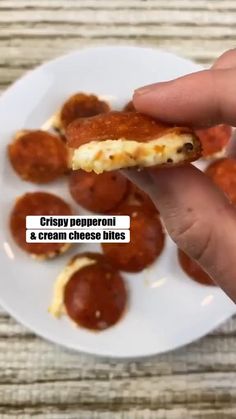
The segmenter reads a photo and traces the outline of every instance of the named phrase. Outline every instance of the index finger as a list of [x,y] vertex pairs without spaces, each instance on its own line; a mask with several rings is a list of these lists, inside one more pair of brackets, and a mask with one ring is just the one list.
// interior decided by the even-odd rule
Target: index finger
[[215,125],[221,123],[225,123],[236,126],[236,96],[234,93],[234,88],[236,77],[236,69],[212,69],[198,72],[181,77],[171,81],[153,84],[135,91],[133,101],[136,109],[141,112],[152,116],[164,121],[172,123],[188,125],[196,127],[203,127]]

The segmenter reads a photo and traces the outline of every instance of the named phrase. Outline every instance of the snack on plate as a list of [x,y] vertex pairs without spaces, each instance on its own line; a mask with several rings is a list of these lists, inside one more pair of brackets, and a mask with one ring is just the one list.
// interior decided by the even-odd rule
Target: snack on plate
[[96,95],[90,94],[81,93],[77,93],[72,96],[63,104],[61,109],[53,116],[52,124],[55,129],[59,131],[63,134],[67,126],[72,122],[78,118],[85,118],[108,112],[110,110],[110,106],[104,101],[99,99]]
[[68,151],[63,141],[58,137],[47,132],[39,130],[35,131],[22,131],[17,133],[12,143],[8,147],[8,155],[13,168],[20,177],[24,180],[36,183],[46,183],[54,180],[68,171]]
[[157,212],[150,215],[150,212],[145,210],[145,207],[138,205],[124,205],[114,214],[119,215],[130,215],[130,243],[103,243],[102,246],[104,253],[112,264],[114,266],[118,269],[129,272],[139,272],[154,262],[161,253],[163,249],[165,236],[163,230],[162,225]]
[[124,198],[128,191],[128,180],[118,172],[105,172],[98,175],[93,172],[87,173],[81,170],[71,172],[69,179],[69,189],[72,196],[77,203],[88,210],[97,213],[106,213],[115,209]]
[[197,159],[201,154],[201,148],[200,143],[197,137],[189,128],[175,127],[161,123],[150,117],[136,112],[115,112],[115,111],[83,119],[78,119],[68,126],[66,134],[68,145],[72,150],[72,170],[82,169],[89,172],[94,171],[98,173],[130,167],[146,167],[158,165],[174,165],[189,162]]
[[35,258],[45,260],[43,259],[52,258],[65,252],[70,247],[70,243],[45,243],[41,242],[35,243],[26,243],[26,216],[31,215],[48,215],[52,216],[57,215],[73,215],[70,206],[63,200],[59,197],[50,193],[42,192],[34,192],[32,193],[27,193],[18,198],[10,214],[10,230],[15,241],[20,248],[29,253]]
[[126,287],[123,279],[119,272],[113,268],[102,254],[85,252],[85,253],[76,255],[68,264],[59,275],[55,283],[52,303],[48,311],[57,318],[66,313],[74,323],[85,328],[100,331],[112,326],[118,322],[124,313],[127,306],[128,296]]
[[224,157],[225,151],[228,144],[232,135],[232,127],[228,125],[221,124],[221,125],[214,126],[210,128],[196,130],[197,137],[198,136],[202,146],[202,153],[203,157]]
[[222,158],[210,164],[207,168],[205,172],[213,181],[224,193],[231,202],[236,206],[236,160],[229,158]]
[[204,285],[209,285],[216,286],[216,284],[211,278],[201,267],[196,261],[192,259],[185,253],[182,250],[178,249],[178,260],[181,267],[186,274],[191,278],[197,282]]

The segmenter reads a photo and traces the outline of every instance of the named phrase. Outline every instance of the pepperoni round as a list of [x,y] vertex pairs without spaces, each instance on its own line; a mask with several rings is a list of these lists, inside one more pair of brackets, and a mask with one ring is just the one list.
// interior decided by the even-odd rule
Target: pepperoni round
[[124,215],[130,215],[130,243],[104,243],[102,246],[104,253],[113,265],[118,269],[129,272],[137,272],[141,271],[155,261],[155,260],[160,254],[164,246],[164,234],[158,214],[153,213],[151,217],[149,212],[143,210],[142,206],[132,205],[125,205],[115,214]]
[[136,186],[136,185],[131,182],[129,182],[129,188],[128,193],[125,198],[121,205],[123,206],[125,204],[142,206],[143,211],[144,209],[151,212],[157,213],[159,212],[153,202],[147,194]]
[[81,170],[72,172],[70,175],[69,186],[71,195],[78,204],[92,212],[99,213],[106,213],[116,208],[121,202],[128,190],[128,180],[118,172],[105,172],[98,175],[93,172],[88,173]]
[[232,159],[224,158],[214,162],[207,167],[206,173],[213,181],[225,194],[232,203],[236,205],[236,160]]
[[134,106],[132,101],[130,101],[124,106],[123,111],[128,112],[135,112],[136,110]]
[[60,117],[61,123],[64,129],[73,121],[78,118],[85,118],[104,113],[108,112],[110,109],[109,105],[105,101],[99,100],[97,96],[83,93],[77,93],[70,97],[64,104],[60,112]]
[[[108,139],[113,140],[119,139],[134,140],[138,142],[147,142],[167,134],[172,133],[177,135],[193,133],[190,129],[181,127],[174,127],[155,120],[149,116],[135,112],[118,112],[115,111],[104,114],[95,116],[91,118],[78,119],[71,124],[69,126],[66,132],[66,136],[68,140],[68,145],[73,148],[77,148],[86,143],[93,141],[103,141]],[[200,153],[199,144],[197,138],[193,135],[196,142],[197,149]],[[193,147],[191,143],[191,150],[186,148],[185,152],[193,153]]]
[[225,125],[221,124],[210,128],[197,130],[196,133],[198,136],[202,145],[202,149],[203,149],[202,153],[204,157],[212,156],[213,155],[223,150],[227,145],[228,144],[232,134],[232,129],[229,125]]
[[14,169],[23,180],[30,181],[36,183],[47,183],[59,177],[67,171],[68,161],[67,148],[61,139],[47,132],[38,130],[39,131],[28,131],[26,132],[16,139],[8,146],[8,152],[10,161]]
[[35,192],[31,193],[26,193],[17,200],[10,216],[10,227],[13,238],[20,248],[33,255],[44,258],[53,257],[65,251],[69,246],[63,243],[27,243],[25,238],[26,232],[26,216],[31,215],[73,215],[70,207],[67,203],[57,196],[46,192]]
[[197,262],[192,259],[185,253],[182,250],[178,249],[178,259],[181,267],[186,274],[197,282],[202,284],[205,285],[216,285],[214,281],[211,278],[200,266]]
[[[73,274],[66,285],[64,293],[64,303],[68,316],[79,325],[88,329],[97,330],[97,331],[106,329],[112,326],[118,322],[123,314],[127,305],[127,301],[128,297],[126,287],[124,281],[119,272],[109,265],[106,260],[99,255],[98,259],[93,253],[91,259],[98,261],[95,264],[83,267]],[[91,253],[80,255],[90,257]]]

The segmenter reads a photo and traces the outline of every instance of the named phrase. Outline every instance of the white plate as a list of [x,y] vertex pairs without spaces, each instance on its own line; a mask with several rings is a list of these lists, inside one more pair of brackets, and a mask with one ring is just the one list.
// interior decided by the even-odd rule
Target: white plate
[[69,95],[77,91],[93,92],[108,99],[114,108],[119,108],[130,99],[133,90],[139,86],[157,81],[164,81],[191,72],[199,70],[199,66],[190,61],[159,50],[130,47],[104,47],[78,51],[47,63],[26,75],[3,94],[0,99],[1,161],[1,240],[0,262],[1,266],[0,287],[0,300],[2,305],[18,320],[42,337],[67,347],[93,354],[123,358],[147,356],[171,350],[194,340],[204,335],[231,316],[236,311],[235,306],[219,288],[202,286],[189,279],[180,269],[177,262],[175,245],[167,238],[164,251],[156,263],[148,270],[136,275],[124,275],[127,280],[130,293],[130,302],[128,312],[116,326],[100,333],[94,333],[73,326],[67,318],[57,320],[51,317],[47,311],[52,294],[53,281],[69,257],[77,251],[99,249],[99,245],[82,245],[60,258],[46,262],[37,262],[32,260],[15,245],[9,233],[8,224],[9,210],[16,196],[27,191],[45,190],[60,194],[82,213],[71,199],[65,183],[59,182],[39,187],[20,180],[11,169],[6,157],[6,147],[15,131],[24,128],[36,128],[42,125]]

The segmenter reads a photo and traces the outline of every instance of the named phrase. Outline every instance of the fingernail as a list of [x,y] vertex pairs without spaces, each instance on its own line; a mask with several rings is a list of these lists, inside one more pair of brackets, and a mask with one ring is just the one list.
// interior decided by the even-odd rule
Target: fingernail
[[139,88],[134,91],[134,94],[137,96],[139,96],[147,94],[151,91],[153,90],[153,85],[151,85],[153,84],[149,85]]

